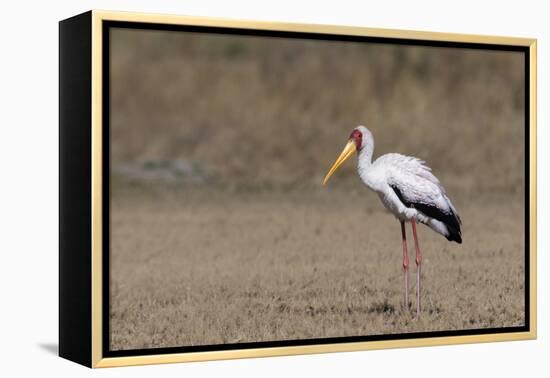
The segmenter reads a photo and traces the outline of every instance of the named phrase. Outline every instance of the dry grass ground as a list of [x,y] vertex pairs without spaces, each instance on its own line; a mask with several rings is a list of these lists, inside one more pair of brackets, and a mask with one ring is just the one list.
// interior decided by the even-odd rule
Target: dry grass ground
[[[489,197],[458,201],[465,224],[463,245],[450,243],[424,226],[420,228],[419,237],[424,254],[423,277],[423,312],[420,319],[415,319],[414,312],[403,308],[403,290],[399,223],[381,208],[377,197],[364,191],[361,195],[332,189],[322,192],[266,193],[237,194],[233,193],[156,189],[128,191],[124,196],[115,196],[112,205],[112,265],[111,348],[116,349],[141,348],[349,336],[440,330],[471,329],[522,325],[524,321],[523,229],[516,218],[522,214],[521,198]],[[411,258],[414,250],[408,227]],[[414,267],[410,279],[414,283]]]

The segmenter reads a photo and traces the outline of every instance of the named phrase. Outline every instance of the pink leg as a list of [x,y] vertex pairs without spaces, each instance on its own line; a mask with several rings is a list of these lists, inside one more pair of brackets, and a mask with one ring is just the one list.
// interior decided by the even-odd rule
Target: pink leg
[[408,272],[409,260],[407,248],[406,236],[405,225],[403,221],[401,221],[402,240],[403,256],[404,283],[405,287],[405,308],[409,308],[409,299],[408,295],[409,289],[409,283]]
[[416,300],[417,308],[417,316],[420,316],[421,308],[421,285],[420,281],[421,271],[421,262],[422,258],[417,235],[416,228],[416,222],[414,219],[411,221],[412,227],[414,240],[415,244],[416,254],[416,258],[415,260],[417,269],[416,270],[416,288],[417,288],[416,292],[417,296]]

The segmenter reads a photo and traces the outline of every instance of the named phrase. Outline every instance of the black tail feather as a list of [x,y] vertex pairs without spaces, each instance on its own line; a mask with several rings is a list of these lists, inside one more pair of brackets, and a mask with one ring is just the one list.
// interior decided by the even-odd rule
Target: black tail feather
[[462,240],[460,227],[459,226],[458,230],[448,225],[446,225],[449,233],[446,237],[448,241],[454,241],[458,243],[458,244],[462,244]]

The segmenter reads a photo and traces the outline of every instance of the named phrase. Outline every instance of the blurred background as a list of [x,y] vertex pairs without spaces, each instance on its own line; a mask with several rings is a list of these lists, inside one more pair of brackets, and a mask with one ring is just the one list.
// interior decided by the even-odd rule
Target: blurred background
[[[265,341],[519,326],[525,323],[524,224],[524,54],[499,51],[308,40],[129,29],[111,29],[111,226],[110,273],[111,349],[123,349]],[[351,158],[325,188],[320,182],[346,142],[352,129],[361,123],[372,130],[375,141],[375,156],[394,151],[423,158],[441,180],[463,220],[463,244],[457,245],[423,226],[418,229],[423,253],[423,314],[417,319],[403,304],[401,235],[398,221],[386,213],[377,196],[361,184]]]
[[[524,158],[524,65],[522,53],[481,50],[391,45],[139,30],[113,29],[111,37],[112,113],[111,124],[113,178],[123,178],[213,185],[236,188],[320,188],[319,183],[356,125],[363,124],[374,132],[375,156],[389,152],[408,154],[424,159],[445,184],[464,194],[475,195],[477,191],[516,192],[522,190]],[[357,186],[355,163],[349,162],[336,176],[333,184],[340,186]]]

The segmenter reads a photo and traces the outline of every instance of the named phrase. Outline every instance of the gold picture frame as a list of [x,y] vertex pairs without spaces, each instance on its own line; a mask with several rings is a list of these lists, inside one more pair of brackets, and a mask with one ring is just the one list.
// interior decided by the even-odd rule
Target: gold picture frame
[[[536,39],[398,30],[344,26],[288,23],[137,13],[115,12],[94,10],[60,22],[60,163],[61,167],[60,222],[60,356],[90,367],[105,367],[274,356],[455,344],[535,339],[537,334],[536,279],[536,230],[537,188],[536,150],[537,146],[536,123],[536,58],[537,44]],[[171,25],[319,34],[341,36],[372,37],[415,41],[485,45],[518,46],[528,53],[528,106],[529,134],[528,138],[529,158],[529,209],[528,262],[528,330],[516,332],[336,343],[174,353],[119,356],[104,356],[104,298],[106,291],[104,280],[105,271],[103,262],[105,243],[103,235],[104,203],[104,161],[103,108],[105,103],[103,81],[104,53],[105,43],[103,39],[105,26],[107,22]],[[88,147],[88,158],[71,167],[67,159],[76,152],[71,145],[77,138]],[[67,185],[77,170],[83,178],[78,185]],[[71,63],[80,65],[81,72],[67,66]],[[82,122],[89,123],[89,127],[80,127]],[[81,203],[82,209],[74,204]]]

